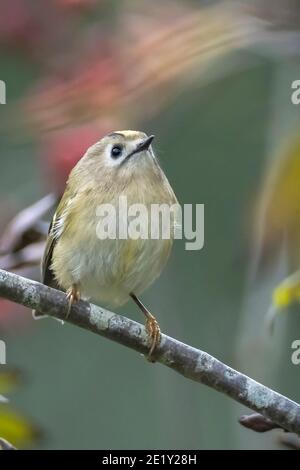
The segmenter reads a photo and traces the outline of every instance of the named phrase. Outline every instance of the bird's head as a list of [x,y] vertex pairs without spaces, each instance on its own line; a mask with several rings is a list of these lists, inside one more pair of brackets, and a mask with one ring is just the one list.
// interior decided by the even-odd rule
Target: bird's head
[[83,163],[88,163],[94,166],[93,171],[101,170],[116,176],[125,176],[136,172],[140,170],[146,171],[152,167],[155,161],[155,156],[151,146],[154,136],[148,136],[143,132],[137,131],[126,130],[113,132],[105,136],[98,142],[88,149],[87,154],[82,158]]

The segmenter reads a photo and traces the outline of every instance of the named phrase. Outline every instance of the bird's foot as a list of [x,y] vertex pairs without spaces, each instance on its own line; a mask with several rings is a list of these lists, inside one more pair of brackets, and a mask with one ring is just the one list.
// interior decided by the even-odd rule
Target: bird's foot
[[146,330],[149,336],[150,340],[150,348],[149,352],[147,356],[148,361],[152,362],[156,362],[155,361],[152,357],[152,355],[156,347],[159,345],[161,337],[161,331],[158,323],[154,316],[148,312],[146,323]]
[[68,307],[66,315],[66,320],[68,319],[72,305],[80,300],[80,291],[78,285],[74,284],[67,290],[66,297],[68,301]]

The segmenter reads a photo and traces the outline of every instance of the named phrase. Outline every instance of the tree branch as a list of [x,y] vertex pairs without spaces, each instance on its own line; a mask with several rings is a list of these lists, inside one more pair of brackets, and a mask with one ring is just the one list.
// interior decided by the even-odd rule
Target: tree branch
[[[185,344],[166,335],[162,334],[161,342],[154,355],[155,359],[159,362],[181,374],[185,377],[208,386],[261,414],[283,429],[300,434],[300,405],[248,377],[224,364],[207,353]],[[148,353],[148,337],[143,325],[105,309],[86,302],[81,301],[73,305],[67,321],[71,323],[121,344],[144,354]],[[0,269],[0,296],[64,321],[68,304],[64,293],[39,283],[5,271]]]

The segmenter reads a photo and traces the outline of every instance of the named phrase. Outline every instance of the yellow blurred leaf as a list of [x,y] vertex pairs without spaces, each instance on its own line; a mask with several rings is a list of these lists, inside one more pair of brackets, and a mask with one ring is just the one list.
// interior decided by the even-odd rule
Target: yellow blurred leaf
[[284,240],[286,245],[291,271],[299,268],[300,262],[300,148],[300,135],[292,136],[283,146],[276,157],[272,158],[272,163],[268,169],[262,182],[261,189],[258,199],[257,209],[254,224],[254,238],[260,243],[262,259],[274,257],[281,247]]
[[279,309],[289,307],[293,303],[300,300],[300,271],[298,271],[293,274],[287,278],[277,286],[273,292],[273,305]]
[[33,442],[38,436],[39,432],[35,426],[31,422],[31,421],[20,414],[7,405],[0,404],[0,437],[5,439],[17,447],[30,446]]

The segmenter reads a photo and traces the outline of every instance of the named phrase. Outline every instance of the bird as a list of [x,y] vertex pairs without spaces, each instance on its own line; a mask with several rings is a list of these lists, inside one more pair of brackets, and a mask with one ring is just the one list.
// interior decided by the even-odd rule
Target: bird
[[[108,204],[115,209],[119,208],[120,197],[126,198],[127,205],[142,204],[146,211],[146,216],[151,216],[151,208],[153,204],[166,204],[170,207],[178,204],[175,194],[159,163],[152,147],[153,136],[140,131],[125,130],[111,132],[90,147],[70,172],[64,192],[50,225],[41,267],[43,284],[65,291],[69,306],[67,316],[72,305],[81,299],[112,307],[119,307],[132,298],[146,318],[146,329],[149,341],[148,359],[153,362],[152,354],[161,341],[161,330],[155,317],[141,301],[140,296],[161,273],[169,257],[173,243],[175,226],[178,222],[174,213],[170,219],[170,233],[169,237],[107,238],[97,236],[97,208]],[[32,313],[36,319],[45,315],[37,310]],[[127,227],[130,221],[129,215],[125,214]]]

